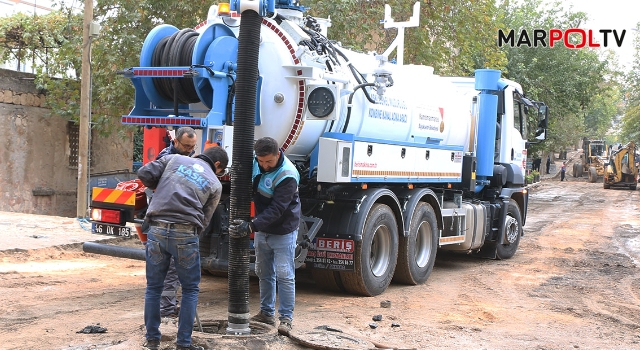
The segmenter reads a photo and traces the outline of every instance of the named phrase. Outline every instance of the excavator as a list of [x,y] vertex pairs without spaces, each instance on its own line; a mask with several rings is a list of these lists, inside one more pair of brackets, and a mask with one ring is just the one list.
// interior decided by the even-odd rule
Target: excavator
[[636,144],[632,141],[623,146],[611,151],[608,163],[605,170],[603,186],[605,190],[613,187],[620,188],[627,188],[631,190],[636,190],[638,181],[638,168],[635,160],[636,156]]

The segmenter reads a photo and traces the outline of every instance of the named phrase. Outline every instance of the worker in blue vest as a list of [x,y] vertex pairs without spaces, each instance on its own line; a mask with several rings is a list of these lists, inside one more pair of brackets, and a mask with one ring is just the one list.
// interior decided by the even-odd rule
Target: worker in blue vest
[[230,235],[245,236],[255,232],[254,245],[256,258],[255,265],[256,274],[259,278],[260,300],[260,311],[250,320],[275,326],[276,314],[275,310],[276,290],[279,298],[279,306],[278,310],[280,323],[278,327],[279,334],[287,335],[291,332],[295,299],[295,252],[301,213],[301,208],[298,190],[299,174],[294,164],[287,158],[279,147],[277,141],[269,137],[263,137],[255,142],[254,148],[255,156],[253,168],[253,197],[256,213],[252,221],[237,220],[230,227]]

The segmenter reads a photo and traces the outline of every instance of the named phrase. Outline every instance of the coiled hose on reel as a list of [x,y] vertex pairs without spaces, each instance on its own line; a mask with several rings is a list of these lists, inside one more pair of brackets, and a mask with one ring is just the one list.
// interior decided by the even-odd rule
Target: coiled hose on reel
[[[192,59],[194,47],[199,35],[195,30],[188,28],[179,31],[170,36],[165,37],[160,40],[154,49],[152,57],[152,67],[163,67],[192,66]],[[201,101],[196,91],[192,78],[153,78],[153,84],[160,95],[164,98],[170,101],[176,101],[180,104],[185,104],[196,103]]]

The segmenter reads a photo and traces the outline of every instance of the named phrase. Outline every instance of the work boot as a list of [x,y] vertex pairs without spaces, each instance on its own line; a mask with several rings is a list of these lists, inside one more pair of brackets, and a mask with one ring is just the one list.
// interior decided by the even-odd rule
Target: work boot
[[193,344],[191,344],[191,345],[187,347],[188,346],[182,346],[178,345],[176,346],[176,350],[204,350],[204,348],[200,346]]
[[278,332],[282,335],[289,336],[289,334],[292,329],[292,320],[286,317],[285,317],[280,320],[280,323],[278,327]]
[[275,316],[269,316],[265,314],[261,311],[250,319],[252,321],[263,323],[273,326],[275,326]]
[[148,339],[145,344],[144,347],[149,350],[158,350],[160,346],[160,340],[158,339]]

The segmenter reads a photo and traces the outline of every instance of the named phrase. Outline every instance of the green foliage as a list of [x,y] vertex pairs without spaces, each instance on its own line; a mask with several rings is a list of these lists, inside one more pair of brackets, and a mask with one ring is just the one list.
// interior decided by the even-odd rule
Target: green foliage
[[133,134],[133,141],[134,145],[133,154],[133,161],[136,162],[142,162],[143,160],[143,144],[144,138],[143,140],[144,132],[143,127],[139,127],[137,128],[136,128]]
[[79,76],[81,71],[81,44],[82,38],[76,34],[81,33],[82,19],[79,15],[75,15],[70,12],[55,11],[43,16],[35,16],[19,13],[13,16],[0,18],[0,53],[3,60],[15,59],[20,65],[27,61],[36,67],[37,76],[35,82],[38,88],[46,92],[47,96],[46,102],[54,114],[70,119],[76,119],[79,114],[80,88]]
[[94,10],[94,19],[102,28],[100,34],[93,39],[91,49],[92,62],[82,62],[82,14],[76,14],[66,7],[43,16],[17,14],[13,16],[0,18],[0,54],[3,60],[16,59],[21,62],[28,60],[35,63],[37,72],[36,84],[46,91],[48,105],[54,114],[73,120],[78,120],[80,108],[80,77],[83,63],[91,64],[92,94],[91,108],[93,129],[104,135],[117,131],[123,137],[130,137],[120,123],[120,117],[129,112],[133,105],[134,90],[130,81],[116,74],[121,69],[139,65],[139,54],[147,34],[158,24],[169,23],[179,28],[193,28],[205,19],[211,2],[201,0],[180,2],[162,0],[158,1],[107,0],[98,2]]
[[27,60],[40,67],[43,74],[55,75],[65,77],[72,77],[80,66],[80,56],[69,54],[80,49],[81,40],[76,33],[81,30],[82,17],[60,11],[56,11],[43,16],[34,16],[21,13],[8,17],[0,17],[0,57],[4,60],[15,59],[22,66]]
[[533,183],[534,178],[534,174],[530,173],[530,174],[525,175],[525,179],[527,184],[529,184]]
[[[581,138],[587,135],[602,138],[608,129],[620,106],[620,97],[618,83],[613,79],[615,75],[612,67],[599,57],[598,52],[587,48],[576,50],[568,49],[561,45],[553,48],[548,47],[528,48],[524,47],[504,48],[509,61],[505,75],[510,79],[520,82],[528,95],[546,103],[550,108],[549,134],[546,142],[533,147],[533,151],[561,149],[568,146],[576,145]],[[537,28],[557,28],[564,29],[578,26],[588,19],[584,13],[565,10],[559,1],[546,8],[540,0],[517,3],[504,2],[502,10],[506,13],[505,20],[506,30],[513,29],[517,32],[523,29],[530,31]]]
[[[463,0],[430,0],[421,2],[420,27],[405,30],[405,63],[434,66],[436,74],[470,76],[476,68],[501,69],[507,77],[521,83],[528,96],[546,102],[550,107],[550,128],[547,142],[532,146],[531,153],[559,149],[575,144],[584,136],[597,137],[607,130],[612,118],[621,112],[620,93],[615,67],[607,64],[610,59],[599,57],[597,52],[589,49],[571,50],[563,47],[545,48],[499,48],[496,43],[498,30],[577,27],[587,19],[584,13],[565,10],[560,2],[545,7],[540,0],[525,1]],[[202,0],[183,2],[164,0],[106,0],[95,3],[94,19],[103,29],[92,41],[92,102],[92,121],[95,129],[103,134],[116,131],[124,135],[127,131],[120,127],[120,116],[129,112],[133,105],[133,87],[129,80],[116,74],[121,69],[139,65],[139,54],[147,34],[157,25],[166,23],[180,28],[192,28],[205,19],[211,2]],[[37,65],[37,84],[47,91],[47,101],[55,114],[77,120],[80,104],[80,75],[82,63],[82,16],[62,7],[46,16],[17,15],[0,18],[0,53],[3,59],[14,58],[21,62],[30,61]],[[329,37],[357,50],[383,53],[396,35],[397,29],[384,30],[380,22],[384,17],[385,0],[336,0],[332,1],[306,0],[301,4],[310,8],[308,15],[332,19]],[[640,59],[636,59],[636,65],[627,78],[629,88],[625,90],[628,107],[623,123],[623,133],[637,141],[640,122]],[[392,3],[391,15],[395,21],[407,21],[412,14],[414,0],[399,0]],[[535,130],[536,116],[530,114],[530,130]]]
[[[634,43],[635,52],[631,70],[628,73],[625,78],[624,98],[626,105],[625,113],[621,120],[620,142],[623,144],[633,140],[636,144],[640,144],[640,36],[636,36]],[[640,29],[640,22],[636,25]]]
[[[489,68],[502,69],[506,64],[506,56],[495,44],[495,34],[501,19],[493,0],[460,1],[446,0],[432,0],[427,2],[421,2],[419,27],[405,29],[405,48],[404,56],[405,64],[419,64],[433,66],[437,74],[471,76],[476,68]],[[340,42],[345,46],[362,51],[374,51],[382,54],[397,35],[397,29],[384,29],[380,22],[384,17],[384,6],[389,1],[375,0],[366,1],[350,0],[341,0],[329,1],[312,0],[304,2],[310,9],[308,14],[324,18],[331,17],[332,25],[329,29],[329,37]],[[391,3],[391,16],[397,22],[408,21],[412,13],[415,0],[401,0]],[[397,52],[393,51],[389,59],[397,57]]]

